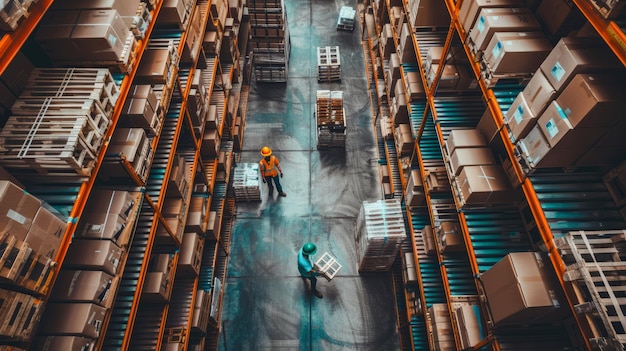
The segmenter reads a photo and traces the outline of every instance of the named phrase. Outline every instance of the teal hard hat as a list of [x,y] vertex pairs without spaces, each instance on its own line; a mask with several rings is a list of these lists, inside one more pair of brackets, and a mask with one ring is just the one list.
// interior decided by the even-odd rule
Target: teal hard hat
[[307,255],[313,255],[317,252],[317,248],[315,244],[309,242],[309,243],[304,244],[303,248],[302,249],[303,253]]

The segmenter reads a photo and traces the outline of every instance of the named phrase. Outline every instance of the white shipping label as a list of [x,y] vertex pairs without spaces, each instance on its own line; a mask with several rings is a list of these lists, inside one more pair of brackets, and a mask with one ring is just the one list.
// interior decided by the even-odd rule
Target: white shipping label
[[9,209],[6,216],[12,220],[21,224],[24,224],[26,221],[26,217],[11,209]]

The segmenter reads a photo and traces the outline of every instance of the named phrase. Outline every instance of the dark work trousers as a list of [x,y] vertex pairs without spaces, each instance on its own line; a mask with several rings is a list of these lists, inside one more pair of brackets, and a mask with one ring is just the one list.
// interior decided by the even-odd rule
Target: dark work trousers
[[276,187],[277,191],[280,193],[284,192],[283,191],[282,186],[280,182],[280,178],[279,175],[275,175],[277,176],[266,176],[265,179],[269,189],[269,193],[272,194],[273,192],[273,188],[272,179]]
[[317,278],[314,276],[308,277],[302,276],[302,277],[310,280],[311,284],[311,291],[314,292],[318,290],[316,290]]

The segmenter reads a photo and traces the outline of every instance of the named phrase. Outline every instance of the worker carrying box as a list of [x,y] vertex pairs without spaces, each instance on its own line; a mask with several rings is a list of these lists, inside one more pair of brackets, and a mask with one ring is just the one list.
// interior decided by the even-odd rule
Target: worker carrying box
[[323,276],[325,277],[327,281],[331,281],[335,277],[342,267],[342,265],[338,263],[336,259],[326,252],[315,262],[314,266],[315,270],[319,272]]

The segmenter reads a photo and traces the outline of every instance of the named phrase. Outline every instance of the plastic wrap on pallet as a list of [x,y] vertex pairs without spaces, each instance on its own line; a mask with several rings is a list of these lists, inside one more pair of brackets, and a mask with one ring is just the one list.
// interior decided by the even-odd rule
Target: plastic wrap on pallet
[[260,184],[261,179],[259,165],[255,163],[241,163],[236,166],[234,170],[233,181],[233,187],[235,196],[238,201],[261,201]]
[[401,205],[399,199],[386,199],[388,200],[368,201],[364,202],[358,215],[355,236],[357,248],[357,258],[359,271],[388,271],[398,255],[401,245],[407,238],[405,224]]

